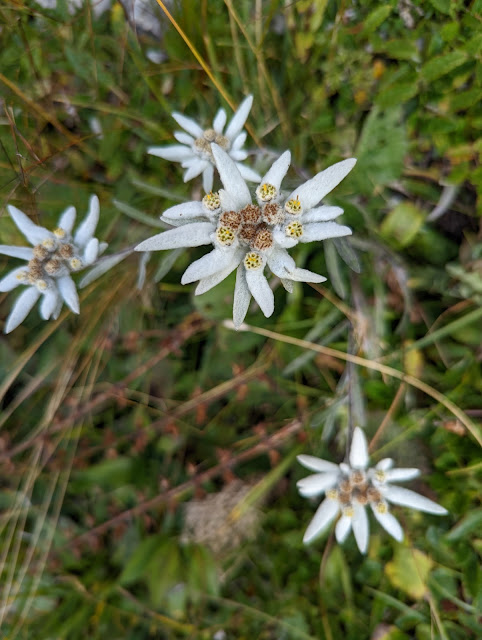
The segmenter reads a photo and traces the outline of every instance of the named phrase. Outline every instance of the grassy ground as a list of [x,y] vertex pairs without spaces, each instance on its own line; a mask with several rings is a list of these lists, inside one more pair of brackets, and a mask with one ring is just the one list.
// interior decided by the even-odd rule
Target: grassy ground
[[[164,208],[202,195],[197,180],[183,185],[180,167],[146,154],[147,146],[172,142],[173,109],[209,123],[219,106],[234,107],[250,92],[255,101],[248,123],[253,165],[261,172],[288,146],[294,162],[286,183],[294,185],[340,159],[354,155],[359,164],[329,200],[343,207],[362,272],[351,271],[330,246],[306,245],[294,251],[298,264],[330,276],[323,286],[298,285],[291,296],[277,288],[275,314],[268,320],[252,308],[247,331],[236,334],[222,323],[231,316],[232,278],[199,298],[180,284],[181,273],[203,249],[186,250],[157,284],[155,274],[167,270],[165,253],[152,255],[144,290],[136,291],[138,259],[132,255],[82,292],[80,317],[64,311],[56,322],[42,323],[36,308],[18,329],[0,339],[0,598],[0,634],[7,639],[196,638],[452,640],[482,637],[480,463],[482,284],[481,189],[482,3],[442,0],[410,2],[283,2],[183,1],[172,8],[179,30],[158,9],[166,32],[161,44],[129,27],[120,4],[96,20],[87,6],[72,17],[61,0],[56,10],[43,10],[32,1],[5,0],[0,9],[0,144],[1,244],[22,244],[23,239],[6,214],[5,204],[12,203],[49,228],[69,203],[83,213],[93,192],[101,199],[100,237],[109,241],[111,254],[152,235]],[[373,522],[368,556],[360,556],[352,537],[340,548],[330,532],[308,548],[301,541],[316,506],[298,496],[295,481],[306,474],[294,459],[301,452],[341,461],[345,453],[350,390],[356,419],[372,441],[372,460],[392,455],[400,466],[420,466],[423,476],[409,486],[445,506],[451,515],[441,518],[395,508],[407,535],[398,545]],[[16,294],[0,294],[0,319],[6,317]],[[145,51],[158,47],[168,55],[160,65],[149,61]],[[1,274],[18,264],[15,259],[0,257]],[[92,131],[92,117],[101,125],[102,138]],[[362,358],[349,366],[347,352]]]

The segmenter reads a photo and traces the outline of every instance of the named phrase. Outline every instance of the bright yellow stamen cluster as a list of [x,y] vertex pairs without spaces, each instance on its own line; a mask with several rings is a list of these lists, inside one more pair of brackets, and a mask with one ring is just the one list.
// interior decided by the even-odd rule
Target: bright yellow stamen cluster
[[264,183],[258,187],[257,192],[258,197],[264,202],[268,202],[274,198],[277,194],[277,190],[275,186],[267,183]]
[[377,513],[381,514],[385,514],[388,513],[388,508],[385,502],[380,502],[375,506]]
[[386,474],[385,472],[380,470],[376,470],[375,473],[375,477],[377,481],[381,483],[385,482],[386,478]]
[[50,238],[48,238],[42,241],[42,245],[48,250],[50,251],[54,249],[55,247],[55,242]]
[[70,260],[70,265],[73,270],[79,270],[82,266],[82,261],[78,258],[72,258],[74,259]]
[[338,491],[335,489],[331,489],[326,492],[327,499],[328,498],[332,500],[337,500],[338,498]]
[[48,285],[46,281],[41,279],[42,280],[37,280],[35,283],[37,287],[40,291],[45,291],[48,287]]
[[354,510],[352,506],[350,505],[345,507],[344,507],[342,511],[343,515],[351,518],[352,517],[354,516]]
[[254,252],[250,252],[245,255],[244,262],[245,268],[249,270],[253,270],[262,267],[263,263],[261,257],[258,253]]
[[299,214],[301,212],[302,206],[301,208],[301,203],[297,197],[296,199],[292,199],[286,202],[285,205],[285,210],[289,213],[293,215]]
[[217,192],[210,192],[204,196],[202,202],[205,207],[210,211],[214,211],[220,208],[220,200],[219,196]]
[[65,237],[66,233],[63,229],[59,227],[60,228],[55,229],[53,232],[56,237],[61,239]]
[[220,244],[225,246],[229,246],[233,243],[235,236],[233,230],[227,227],[219,227],[216,233],[216,237]]
[[286,235],[293,238],[301,238],[303,234],[303,228],[302,224],[296,221],[294,221],[287,225],[287,226],[285,230]]

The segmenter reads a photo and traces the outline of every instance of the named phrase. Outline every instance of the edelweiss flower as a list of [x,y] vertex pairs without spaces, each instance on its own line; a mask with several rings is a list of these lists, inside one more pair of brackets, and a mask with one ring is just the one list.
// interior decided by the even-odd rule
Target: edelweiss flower
[[210,192],[213,186],[213,175],[215,162],[212,151],[212,143],[216,144],[228,153],[235,162],[241,174],[245,180],[256,182],[261,178],[256,172],[240,163],[247,158],[247,152],[242,149],[247,136],[242,130],[250,111],[253,100],[253,96],[248,96],[241,104],[223,133],[227,117],[225,110],[221,108],[214,119],[212,127],[205,130],[193,120],[181,114],[175,112],[171,115],[185,131],[174,133],[175,139],[182,144],[163,147],[148,147],[148,153],[170,161],[181,162],[181,166],[186,169],[184,176],[184,183],[203,173],[203,187],[206,192]]
[[39,298],[43,296],[40,308],[40,314],[45,321],[50,318],[57,319],[64,301],[74,313],[79,313],[79,301],[76,287],[69,273],[78,271],[92,264],[108,245],[100,242],[94,235],[99,216],[99,201],[97,196],[91,196],[89,211],[73,237],[71,233],[75,222],[76,212],[74,207],[67,208],[60,218],[57,228],[52,232],[35,224],[22,212],[13,206],[8,206],[9,213],[16,225],[34,248],[0,245],[0,254],[22,259],[28,262],[26,266],[16,268],[0,280],[0,292],[7,292],[21,285],[27,285],[27,289],[18,297],[6,322],[4,333],[8,333],[22,323]]
[[274,275],[279,277],[287,290],[291,290],[291,281],[321,282],[327,279],[308,270],[298,268],[286,249],[299,243],[349,235],[352,229],[331,221],[344,211],[339,207],[327,206],[315,207],[325,195],[341,182],[357,162],[353,159],[342,161],[325,170],[303,184],[286,198],[280,191],[281,182],[288,170],[290,162],[290,152],[286,151],[271,167],[256,190],[256,204],[253,204],[250,192],[235,163],[218,145],[212,144],[212,151],[224,188],[218,193],[208,193],[202,200],[174,206],[163,213],[161,219],[177,227],[147,239],[135,248],[139,251],[146,251],[213,244],[215,249],[189,266],[181,280],[184,285],[199,279],[195,294],[205,293],[238,268],[234,295],[233,316],[234,324],[238,328],[245,318],[252,294],[267,318],[274,311],[274,295],[264,274],[266,264]]
[[313,497],[325,493],[326,497],[319,507],[305,533],[303,543],[309,543],[315,538],[341,513],[335,529],[336,540],[340,543],[344,542],[352,528],[360,552],[365,553],[368,547],[369,525],[365,507],[369,504],[375,517],[385,530],[398,541],[403,540],[403,531],[397,519],[389,512],[388,503],[404,506],[431,514],[444,515],[448,513],[446,509],[413,491],[390,484],[413,479],[421,472],[415,468],[393,468],[393,459],[383,459],[373,468],[367,469],[369,459],[366,439],[363,431],[358,426],[354,432],[349,459],[350,465],[343,463],[339,465],[311,456],[305,455],[298,456],[298,461],[305,467],[317,473],[302,479],[296,484],[302,497]]

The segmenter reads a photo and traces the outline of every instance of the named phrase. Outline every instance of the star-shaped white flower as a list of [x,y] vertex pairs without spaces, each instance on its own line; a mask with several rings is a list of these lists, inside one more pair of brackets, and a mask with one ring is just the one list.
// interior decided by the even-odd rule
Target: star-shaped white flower
[[213,185],[213,177],[215,162],[212,151],[212,143],[216,144],[226,151],[235,163],[244,179],[255,182],[259,181],[260,177],[256,172],[241,163],[249,156],[243,149],[247,134],[242,131],[252,105],[253,97],[249,95],[241,104],[225,130],[227,115],[224,109],[220,108],[214,119],[212,127],[204,130],[196,121],[176,112],[171,115],[185,131],[174,133],[175,138],[181,144],[162,147],[148,147],[148,153],[170,161],[181,162],[181,166],[186,170],[184,174],[184,183],[202,174],[203,176],[203,187],[206,192],[211,192]]
[[6,322],[5,333],[9,333],[21,324],[41,296],[40,313],[44,321],[50,318],[57,319],[64,301],[74,313],[79,313],[79,300],[75,284],[70,275],[94,263],[99,255],[107,248],[107,243],[100,243],[94,236],[99,217],[99,201],[97,196],[91,196],[88,214],[72,237],[72,231],[77,213],[74,207],[68,207],[61,216],[57,228],[52,232],[33,223],[28,216],[14,206],[8,206],[9,213],[16,225],[34,248],[0,245],[0,254],[22,259],[27,261],[27,265],[15,269],[0,280],[0,292],[10,291],[20,285],[28,286],[17,299]]
[[410,490],[390,484],[410,480],[420,475],[420,471],[415,468],[393,468],[393,459],[383,459],[373,468],[368,469],[369,456],[366,439],[362,429],[355,427],[349,458],[349,464],[343,463],[339,465],[311,456],[305,455],[298,456],[298,461],[306,468],[317,473],[302,479],[296,484],[302,497],[314,497],[325,493],[326,496],[315,514],[304,535],[303,542],[308,543],[315,539],[332,522],[340,515],[335,528],[336,539],[340,543],[344,542],[352,529],[360,552],[366,554],[369,538],[369,525],[366,508],[369,504],[375,517],[385,530],[399,542],[403,540],[403,531],[397,519],[389,512],[388,503],[404,506],[431,514],[444,515],[448,513],[446,509],[432,501]]
[[274,296],[264,272],[266,266],[279,278],[288,291],[292,290],[292,281],[321,282],[327,279],[308,270],[298,268],[286,249],[300,243],[350,235],[352,229],[332,221],[344,211],[334,206],[316,206],[326,194],[339,184],[356,163],[356,159],[348,159],[331,166],[303,184],[286,198],[279,189],[290,164],[290,151],[283,153],[264,176],[256,190],[256,203],[254,204],[249,190],[235,163],[219,146],[212,144],[212,151],[224,188],[218,193],[208,193],[201,202],[195,201],[175,206],[164,212],[160,219],[176,227],[146,240],[136,247],[139,252],[214,244],[213,250],[189,266],[182,278],[183,285],[199,280],[195,293],[204,293],[226,278],[236,268],[237,274],[234,296],[233,319],[237,329],[244,320],[252,295],[267,318],[274,311]]

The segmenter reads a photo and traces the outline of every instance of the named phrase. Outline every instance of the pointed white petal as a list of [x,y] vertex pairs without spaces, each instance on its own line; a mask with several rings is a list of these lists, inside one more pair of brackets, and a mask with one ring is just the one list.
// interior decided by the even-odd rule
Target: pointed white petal
[[378,470],[385,471],[389,470],[392,467],[394,463],[393,459],[388,458],[384,458],[378,462],[375,468]]
[[181,127],[190,134],[196,138],[202,137],[203,133],[203,130],[194,120],[174,111],[172,114],[172,116]]
[[30,260],[33,256],[33,249],[28,247],[19,247],[7,245],[0,245],[0,254],[25,260]]
[[246,281],[250,291],[266,317],[270,317],[274,310],[274,295],[263,272],[262,268],[249,270],[246,271]]
[[297,482],[297,487],[300,494],[304,497],[312,497],[317,496],[323,493],[328,489],[332,488],[337,482],[339,476],[337,468],[336,473],[319,473],[303,478]]
[[235,161],[241,174],[241,169],[239,165],[239,163],[245,160],[248,156],[248,152],[244,150],[230,150],[229,153],[230,157]]
[[100,242],[99,247],[99,256],[102,255],[107,248],[109,246],[107,242]]
[[245,181],[242,177],[234,161],[216,144],[212,144],[211,146],[218,171],[222,182],[225,189],[234,201],[236,205],[235,209],[241,209],[251,202],[251,196]]
[[206,292],[218,284],[230,275],[235,270],[245,254],[245,249],[239,248],[236,250],[239,254],[239,260],[233,258],[233,262],[226,268],[217,272],[212,275],[205,278],[201,279],[195,290],[195,295],[200,295]]
[[281,248],[291,248],[295,246],[298,242],[297,238],[288,237],[282,229],[275,227],[273,231],[273,238],[275,245]]
[[36,287],[31,286],[21,293],[21,294],[17,299],[7,319],[4,330],[7,335],[9,333],[20,325],[34,306],[41,294]]
[[0,292],[7,292],[12,290],[23,283],[22,280],[17,277],[26,272],[26,267],[24,266],[15,269],[8,273],[5,277],[0,280]]
[[243,179],[252,182],[260,182],[261,177],[258,173],[249,167],[248,167],[238,162],[237,161],[236,165]]
[[42,299],[40,306],[40,314],[43,319],[46,320],[50,319],[56,308],[59,301],[59,294],[56,288],[52,287],[43,294]]
[[358,503],[354,503],[354,514],[352,520],[352,527],[358,547],[361,553],[365,554],[368,548],[369,532],[369,526],[368,517],[364,506]]
[[324,240],[330,238],[340,237],[350,235],[352,234],[352,230],[346,226],[340,225],[334,222],[328,222],[324,223],[312,223],[308,224],[303,227],[303,234],[299,242],[308,242]]
[[292,281],[289,280],[284,278],[280,278],[281,283],[285,290],[289,293],[293,293],[294,289],[294,287]]
[[291,159],[290,151],[287,150],[276,160],[268,171],[260,181],[260,185],[265,183],[273,185],[279,192],[281,184],[289,168]]
[[244,100],[238,108],[230,122],[225,132],[225,136],[229,139],[232,140],[240,133],[244,126],[252,106],[253,100],[253,96],[251,95]]
[[294,281],[304,282],[319,283],[323,282],[327,280],[327,278],[321,275],[315,273],[308,270],[299,268],[295,268],[293,271],[285,276]]
[[202,203],[199,201],[191,201],[171,207],[164,211],[161,217],[167,221],[169,218],[176,219],[187,219],[207,215]]
[[89,240],[93,237],[96,229],[99,218],[99,198],[94,194],[90,199],[89,206],[89,211],[74,235],[74,242],[79,248],[84,248]]
[[444,515],[448,513],[446,509],[429,499],[413,491],[401,487],[393,486],[387,486],[381,489],[385,499],[394,504],[411,508],[417,510],[432,514],[440,515]]
[[281,248],[274,248],[273,250],[267,258],[267,263],[269,268],[275,275],[281,278],[290,278],[289,274],[296,269],[296,265],[292,257],[287,252],[287,251]]
[[135,247],[135,251],[147,251],[171,249],[182,247],[193,247],[211,244],[211,235],[216,227],[211,222],[193,222],[161,233],[145,240]]
[[181,283],[185,284],[206,278],[219,271],[224,270],[233,264],[236,266],[239,264],[239,254],[236,250],[230,251],[223,251],[215,249],[209,253],[205,255],[190,265],[182,276]]
[[203,174],[203,188],[206,193],[208,193],[213,189],[213,184],[214,168],[212,164],[208,164],[208,166],[204,169]]
[[339,473],[339,466],[331,462],[318,458],[314,456],[301,454],[297,456],[298,462],[306,468],[310,470],[318,472],[331,473]]
[[399,542],[403,541],[404,534],[401,526],[397,519],[389,512],[383,513],[379,513],[374,505],[371,505],[374,516],[384,529],[394,538]]
[[194,144],[195,140],[192,136],[184,132],[174,132],[174,135],[175,139],[183,145],[188,145],[186,146],[190,147]]
[[88,242],[85,248],[83,257],[84,263],[87,266],[95,262],[98,256],[99,250],[99,242],[97,238],[92,238]]
[[394,468],[396,469],[391,469],[385,472],[385,480],[387,483],[396,482],[401,482],[411,480],[419,476],[420,474],[420,470],[416,468]]
[[134,251],[131,248],[114,255],[105,257],[94,266],[79,282],[79,288],[83,288],[104,274],[123,260]]
[[250,304],[251,296],[246,280],[245,269],[244,264],[240,263],[238,267],[236,277],[233,305],[233,322],[236,329],[239,329],[245,318]]
[[213,129],[218,133],[222,133],[225,125],[226,124],[227,116],[226,111],[222,108],[220,108],[217,113],[214,119],[213,124]]
[[162,158],[169,161],[178,162],[194,157],[194,153],[190,147],[178,145],[170,145],[172,146],[158,147],[150,147],[147,149],[147,153],[154,156]]
[[339,207],[333,206],[320,206],[322,207],[314,208],[302,213],[300,220],[303,224],[312,223],[324,222],[333,220],[339,216],[343,213],[343,209]]
[[209,165],[209,161],[202,159],[196,159],[187,170],[184,174],[183,179],[184,182],[187,182],[201,174]]
[[218,193],[219,195],[221,207],[224,211],[228,211],[237,210],[238,207],[236,199],[229,193],[225,189],[220,189]]
[[18,228],[26,238],[32,245],[36,245],[46,239],[52,239],[53,235],[50,231],[33,223],[28,217],[27,215],[12,205],[8,205],[7,209],[8,209],[10,215]]
[[364,469],[367,467],[369,460],[367,443],[365,435],[363,431],[360,427],[355,427],[349,457],[351,467],[355,469]]
[[79,308],[79,300],[78,295],[74,281],[72,279],[69,275],[67,275],[57,279],[57,285],[60,293],[63,299],[67,305],[74,313],[78,314],[80,309]]
[[338,163],[317,174],[316,176],[309,180],[292,192],[288,199],[298,198],[302,204],[303,210],[307,211],[319,203],[323,197],[335,188],[344,178],[349,173],[356,163],[356,159],[351,158]]
[[325,499],[318,508],[303,537],[303,541],[306,545],[315,538],[332,522],[339,512],[339,505],[337,500]]
[[336,525],[335,532],[337,543],[341,544],[345,541],[349,534],[351,530],[352,524],[352,518],[348,516],[342,515],[338,521]]
[[246,132],[242,132],[234,139],[231,145],[231,151],[233,151],[238,150],[242,148],[245,142],[247,137],[247,133]]
[[58,226],[66,232],[67,234],[71,233],[75,223],[76,215],[76,210],[74,206],[70,206],[63,212],[59,219]]

